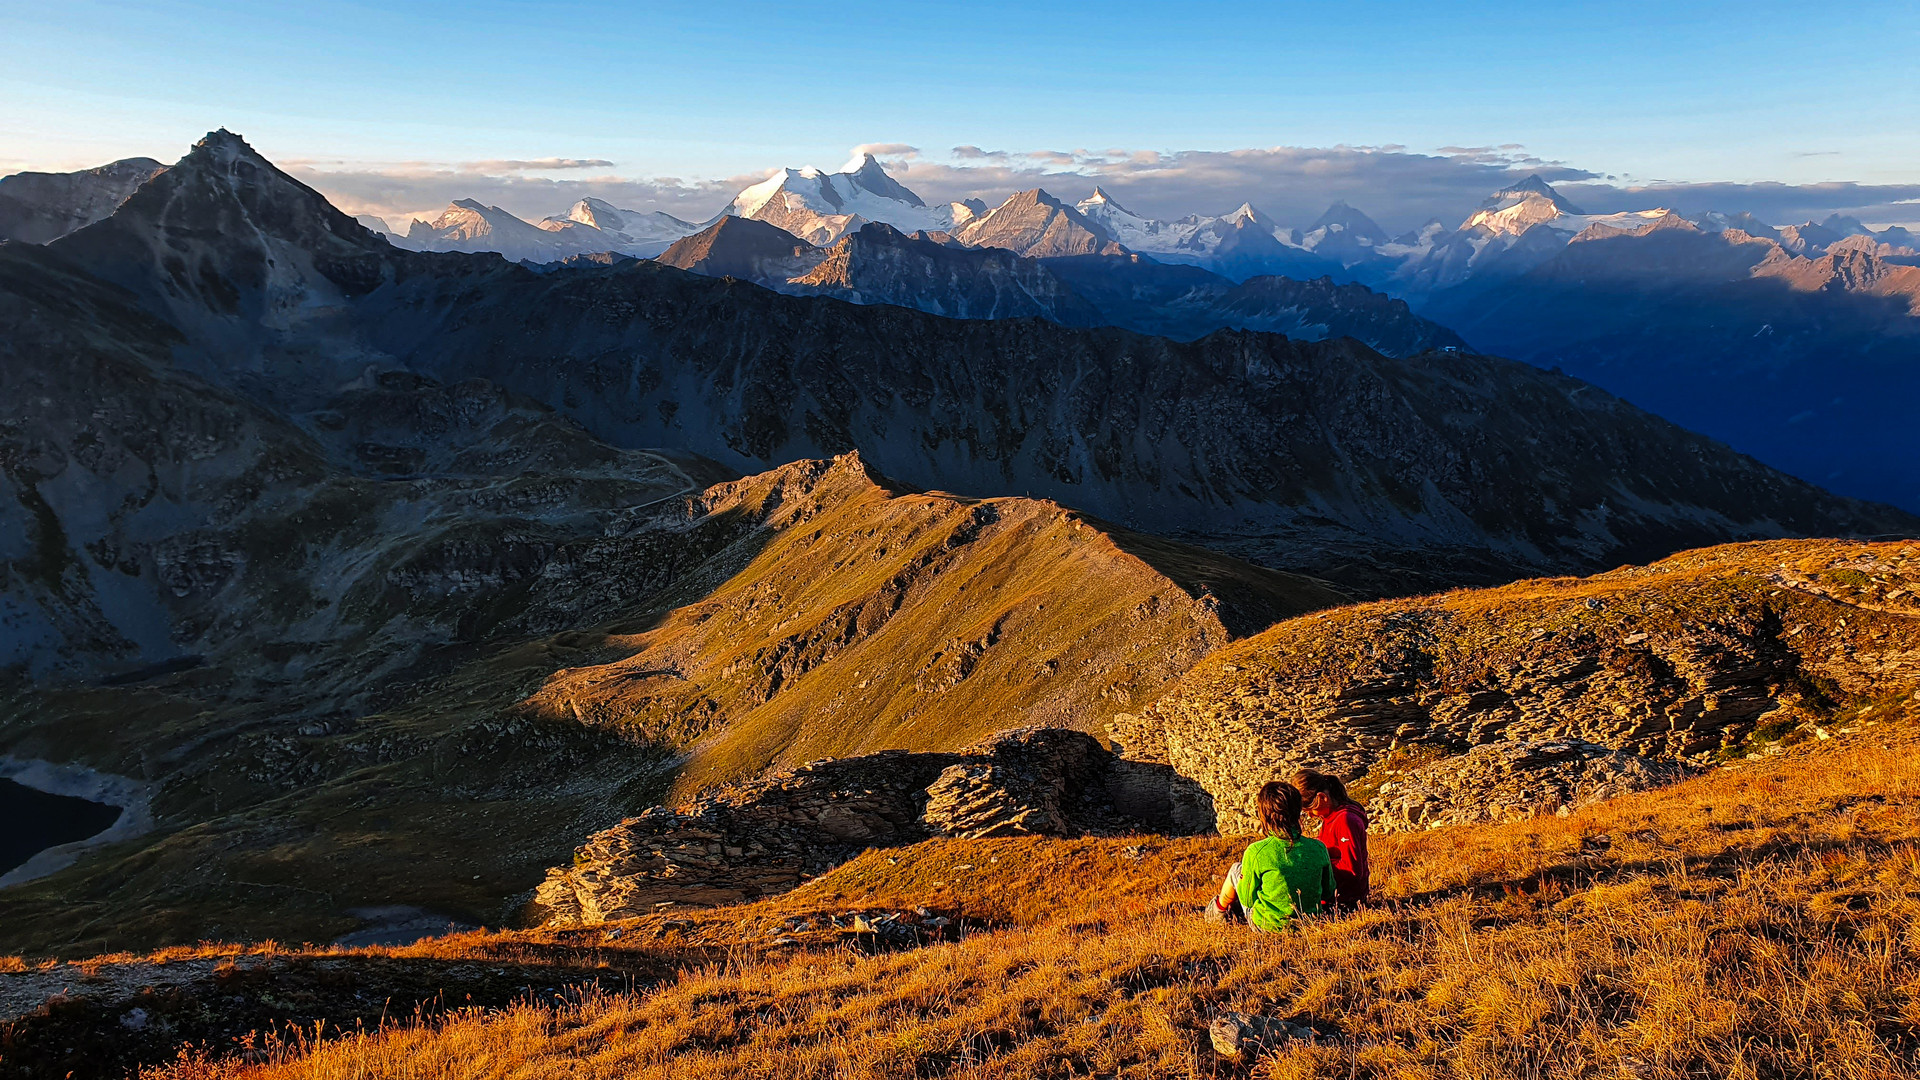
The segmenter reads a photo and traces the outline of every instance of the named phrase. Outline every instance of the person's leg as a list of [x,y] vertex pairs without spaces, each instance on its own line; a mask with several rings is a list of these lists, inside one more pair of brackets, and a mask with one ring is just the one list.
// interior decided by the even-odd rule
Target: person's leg
[[1234,921],[1244,915],[1237,895],[1243,872],[1240,861],[1235,861],[1229,868],[1218,894],[1208,905],[1207,914],[1209,918],[1221,921]]

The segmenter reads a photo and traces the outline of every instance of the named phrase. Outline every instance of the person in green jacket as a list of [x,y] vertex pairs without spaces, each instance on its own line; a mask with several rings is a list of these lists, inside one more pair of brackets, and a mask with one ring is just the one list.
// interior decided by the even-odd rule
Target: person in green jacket
[[1208,904],[1207,917],[1216,922],[1238,921],[1242,916],[1256,931],[1281,932],[1298,917],[1333,911],[1335,892],[1331,860],[1327,848],[1318,840],[1301,834],[1302,795],[1293,785],[1275,781],[1264,785],[1255,799],[1256,818],[1264,837],[1253,843],[1229,870],[1217,897]]

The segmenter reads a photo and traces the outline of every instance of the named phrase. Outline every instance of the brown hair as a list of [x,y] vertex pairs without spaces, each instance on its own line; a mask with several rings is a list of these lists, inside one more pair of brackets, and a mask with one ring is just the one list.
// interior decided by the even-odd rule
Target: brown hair
[[1268,835],[1285,836],[1291,841],[1296,840],[1302,835],[1300,820],[1302,805],[1301,793],[1294,786],[1276,781],[1270,781],[1261,788],[1255,800],[1257,818],[1261,830]]
[[1342,781],[1337,777],[1312,770],[1302,770],[1294,776],[1293,785],[1307,801],[1317,795],[1326,795],[1330,808],[1335,809],[1346,806],[1359,806],[1357,802],[1349,796]]

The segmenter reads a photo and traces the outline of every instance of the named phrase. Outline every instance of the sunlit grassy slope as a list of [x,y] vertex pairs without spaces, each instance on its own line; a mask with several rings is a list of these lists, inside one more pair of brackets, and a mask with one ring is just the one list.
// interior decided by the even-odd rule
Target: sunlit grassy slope
[[[1376,838],[1378,907],[1272,938],[1203,924],[1191,913],[1242,841],[1223,838],[945,841],[866,855],[788,895],[751,905],[586,929],[452,938],[403,951],[444,957],[565,952],[570,956],[678,958],[679,973],[645,993],[600,995],[559,1007],[529,1005],[280,1050],[269,1062],[182,1062],[168,1078],[334,1080],[386,1077],[1148,1077],[1237,1074],[1204,1046],[1208,1021],[1228,1008],[1294,1018],[1323,1035],[1270,1053],[1251,1073],[1270,1077],[1916,1077],[1920,1068],[1920,735],[1913,700],[1857,707],[1830,718],[1837,737],[1558,818]],[[830,928],[789,931],[791,917],[917,904],[959,914],[980,927],[957,941],[869,954]]]

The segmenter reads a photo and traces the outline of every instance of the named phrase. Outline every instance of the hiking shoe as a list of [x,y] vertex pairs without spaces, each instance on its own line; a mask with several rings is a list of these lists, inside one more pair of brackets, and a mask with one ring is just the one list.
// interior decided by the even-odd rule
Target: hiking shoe
[[1209,901],[1203,907],[1201,914],[1204,921],[1211,923],[1224,925],[1229,921],[1227,912],[1218,906],[1217,902]]

